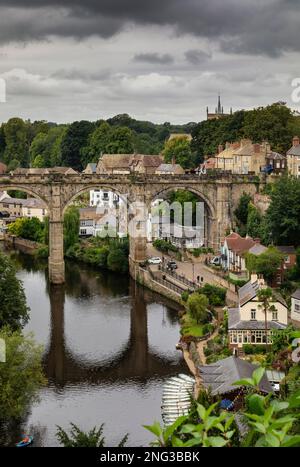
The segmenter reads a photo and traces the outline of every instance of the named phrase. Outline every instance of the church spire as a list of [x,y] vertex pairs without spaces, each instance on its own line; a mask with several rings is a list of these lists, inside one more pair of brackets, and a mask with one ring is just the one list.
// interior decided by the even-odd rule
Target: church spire
[[218,96],[218,104],[217,113],[221,115],[222,113],[222,109],[221,102],[220,93]]

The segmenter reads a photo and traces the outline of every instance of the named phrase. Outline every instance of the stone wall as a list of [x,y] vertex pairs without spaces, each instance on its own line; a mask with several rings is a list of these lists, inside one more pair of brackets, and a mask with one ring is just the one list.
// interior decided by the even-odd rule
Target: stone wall
[[35,255],[37,250],[42,246],[41,244],[36,242],[21,238],[5,235],[5,236],[4,240],[6,244],[13,247],[26,254],[33,255]]

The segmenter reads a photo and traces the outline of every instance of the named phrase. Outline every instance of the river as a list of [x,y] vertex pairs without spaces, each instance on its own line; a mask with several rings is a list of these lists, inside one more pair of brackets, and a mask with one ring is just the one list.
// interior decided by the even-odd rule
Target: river
[[24,329],[24,333],[33,332],[36,340],[44,346],[43,362],[48,385],[40,391],[39,401],[31,406],[26,419],[17,432],[33,434],[36,446],[59,446],[56,436],[57,425],[67,429],[72,421],[85,431],[105,423],[104,431],[107,445],[116,445],[125,434],[129,433],[128,446],[147,446],[154,437],[141,426],[161,419],[160,408],[163,382],[168,378],[181,372],[188,373],[181,354],[175,347],[179,337],[179,327],[176,306],[157,295],[139,286],[127,277],[100,271],[81,264],[66,263],[66,282],[64,286],[53,286],[48,283],[46,263],[16,252],[9,252],[17,267],[18,276],[23,282],[28,304],[30,308],[30,320]]

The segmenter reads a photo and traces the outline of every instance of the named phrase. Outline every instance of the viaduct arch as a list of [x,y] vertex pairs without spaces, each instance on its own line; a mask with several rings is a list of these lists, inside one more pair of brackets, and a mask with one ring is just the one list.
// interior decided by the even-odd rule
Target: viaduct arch
[[[208,245],[215,249],[218,248],[228,229],[232,227],[234,210],[243,191],[252,195],[258,191],[261,182],[257,177],[231,174],[181,175],[176,176],[133,174],[128,175],[76,174],[67,174],[55,173],[38,175],[34,174],[11,174],[0,177],[0,190],[20,190],[40,199],[46,203],[49,213],[49,274],[51,283],[60,284],[64,282],[65,276],[63,241],[63,215],[66,208],[80,193],[96,188],[106,189],[116,192],[119,196],[127,199],[129,207],[133,203],[144,207],[147,212],[150,210],[152,201],[168,191],[181,189],[195,193],[205,204],[209,214]],[[132,231],[135,235],[130,235],[130,251],[129,256],[130,262],[136,265],[146,259],[146,227],[141,224],[148,222],[146,217],[143,221],[133,218],[131,220]],[[137,268],[132,268],[133,276]]]

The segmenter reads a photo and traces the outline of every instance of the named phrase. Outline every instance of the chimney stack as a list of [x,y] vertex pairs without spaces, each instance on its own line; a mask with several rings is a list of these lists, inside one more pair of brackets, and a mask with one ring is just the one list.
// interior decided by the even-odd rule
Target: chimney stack
[[293,145],[293,147],[298,146],[300,143],[299,137],[297,136],[296,135],[293,139],[292,143]]
[[218,153],[219,155],[222,151],[223,153],[224,148],[223,145],[220,144],[218,147]]
[[176,160],[174,154],[172,157],[172,165],[174,166],[176,164]]

